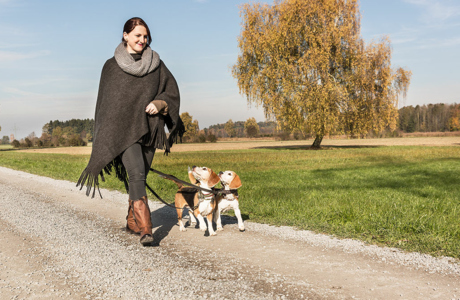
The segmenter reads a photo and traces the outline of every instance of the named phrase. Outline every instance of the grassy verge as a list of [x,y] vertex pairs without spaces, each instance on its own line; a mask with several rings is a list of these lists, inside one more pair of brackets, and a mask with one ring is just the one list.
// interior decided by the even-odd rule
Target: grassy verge
[[4,150],[8,150],[13,149],[13,146],[9,144],[4,144],[6,145],[0,145],[0,151]]
[[[458,147],[413,147],[346,148],[317,151],[294,149],[222,151],[173,153],[169,156],[157,155],[154,160],[154,168],[186,180],[187,166],[205,165],[217,171],[230,170],[236,171],[242,179],[244,185],[240,190],[242,213],[246,219],[277,225],[288,225],[349,238],[356,238],[372,243],[398,247],[406,250],[460,258],[460,152]],[[76,181],[90,157],[53,154],[40,154],[6,151],[0,153],[0,165],[54,178]],[[176,185],[155,175],[149,175],[148,181],[164,199],[173,199]],[[101,187],[112,189],[123,190],[123,184],[110,175]]]

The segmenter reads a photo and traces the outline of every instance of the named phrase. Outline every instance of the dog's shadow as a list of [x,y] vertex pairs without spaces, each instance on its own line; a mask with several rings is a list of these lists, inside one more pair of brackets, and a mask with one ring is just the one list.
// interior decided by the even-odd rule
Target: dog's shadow
[[[229,214],[221,214],[221,218],[222,226],[224,227],[227,225],[238,225],[238,221],[236,216]],[[243,221],[248,220],[249,220],[249,215],[247,214],[241,214]]]
[[[159,245],[163,239],[167,237],[174,226],[178,226],[177,219],[177,215],[176,210],[171,208],[167,206],[164,206],[151,212],[151,216],[154,242],[151,246],[155,247]],[[238,224],[237,218],[234,216],[223,214],[221,218],[223,226],[227,225]],[[184,227],[199,229],[199,223],[192,225],[188,219]],[[249,219],[249,216],[245,214],[242,214],[243,221]],[[184,209],[184,216],[188,216],[188,210]],[[204,236],[209,236],[209,231],[207,230]],[[213,221],[214,228],[216,225]]]
[[[224,224],[225,221],[225,224],[237,224],[238,222],[237,217],[232,214],[228,213],[223,213],[225,214],[221,214],[222,223]],[[241,218],[242,216],[243,221],[248,220],[250,219],[248,214],[241,213]]]
[[236,217],[234,216],[223,214],[221,214],[221,219],[222,225],[224,228],[227,224],[228,225],[238,224],[238,221]]
[[174,209],[164,206],[160,208],[151,212],[151,216],[154,242],[152,246],[159,246],[159,244],[164,238],[168,236],[173,227],[177,225],[177,214]]

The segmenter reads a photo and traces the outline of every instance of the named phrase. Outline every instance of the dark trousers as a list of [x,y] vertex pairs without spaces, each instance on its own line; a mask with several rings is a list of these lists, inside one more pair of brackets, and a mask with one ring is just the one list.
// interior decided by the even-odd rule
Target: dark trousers
[[152,163],[155,152],[155,148],[153,146],[149,147],[143,146],[139,143],[135,143],[127,148],[121,155],[122,162],[124,166],[127,171],[129,179],[129,198],[132,200],[137,200],[144,196],[147,196],[146,191],[146,180],[150,167]]

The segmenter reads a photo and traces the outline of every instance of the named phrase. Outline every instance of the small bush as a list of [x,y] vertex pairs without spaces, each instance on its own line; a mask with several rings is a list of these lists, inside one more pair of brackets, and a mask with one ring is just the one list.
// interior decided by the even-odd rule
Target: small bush
[[293,133],[293,138],[296,140],[300,140],[305,139],[305,137],[303,133],[299,130],[294,130]]
[[29,138],[25,138],[24,141],[24,146],[28,148],[32,147],[33,146],[32,142]]
[[20,142],[19,141],[15,139],[15,141],[14,139],[12,143],[11,143],[14,148],[19,148],[20,146]]
[[203,134],[199,134],[197,138],[198,138],[198,142],[201,143],[205,143],[206,141],[206,136]]
[[182,142],[185,143],[191,143],[195,141],[195,137],[187,136],[183,136],[182,138]]
[[86,142],[78,135],[77,134],[73,134],[65,143],[66,146],[86,146]]
[[285,141],[290,140],[290,133],[284,132],[279,133],[276,137],[279,140]]
[[213,134],[210,134],[206,137],[207,141],[208,141],[212,143],[213,143],[217,142],[218,138]]

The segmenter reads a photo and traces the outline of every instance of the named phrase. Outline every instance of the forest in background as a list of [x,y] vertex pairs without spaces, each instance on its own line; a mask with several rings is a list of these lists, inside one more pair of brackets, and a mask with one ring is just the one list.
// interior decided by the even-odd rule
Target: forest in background
[[[360,138],[387,137],[395,137],[400,136],[404,133],[425,132],[447,132],[460,131],[460,104],[440,104],[433,104],[402,107],[399,111],[398,129],[392,132],[388,131],[377,136],[371,132]],[[299,131],[289,132],[280,131],[274,121],[256,122],[254,118],[243,121],[238,121],[212,125],[206,128],[200,129],[197,121],[187,113],[182,113],[188,117],[183,120],[189,133],[184,137],[184,142],[215,142],[220,138],[263,137],[274,137],[282,140],[311,138],[312,137]],[[11,144],[15,147],[46,147],[69,146],[82,146],[93,140],[94,119],[73,119],[66,121],[52,120],[43,126],[42,133],[39,137],[33,132],[25,139],[10,141],[9,136],[3,136],[1,144]]]
[[399,109],[399,130],[406,133],[419,132],[435,132],[460,131],[460,104],[440,104],[431,104],[420,106],[409,106]]

